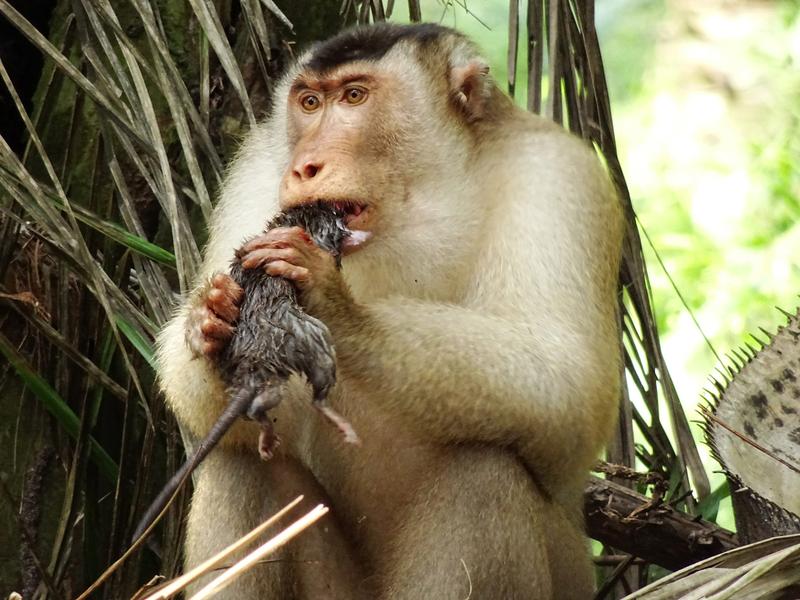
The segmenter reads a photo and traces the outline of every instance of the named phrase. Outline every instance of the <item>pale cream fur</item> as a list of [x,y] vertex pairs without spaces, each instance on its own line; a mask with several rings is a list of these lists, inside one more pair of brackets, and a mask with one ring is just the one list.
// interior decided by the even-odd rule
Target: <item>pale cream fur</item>
[[[319,315],[330,327],[337,350],[340,381],[331,403],[353,424],[364,446],[350,447],[308,407],[309,393],[301,381],[274,414],[283,444],[273,462],[257,461],[257,428],[238,423],[201,469],[189,522],[187,562],[190,567],[253,526],[302,491],[331,505],[333,516],[327,526],[221,595],[225,598],[356,598],[461,600],[472,586],[473,599],[588,598],[592,579],[580,513],[582,488],[588,469],[607,439],[615,417],[620,373],[616,310],[616,289],[622,231],[621,209],[607,177],[591,149],[556,126],[501,101],[488,76],[482,93],[501,106],[472,131],[443,116],[448,107],[426,69],[442,57],[427,57],[422,67],[413,45],[403,41],[374,68],[405,83],[407,109],[395,115],[419,130],[419,158],[394,165],[407,183],[403,199],[381,205],[384,227],[373,242],[344,260],[343,273],[355,303],[334,303]],[[214,216],[201,282],[217,271],[225,271],[235,249],[279,209],[278,187],[290,155],[285,132],[286,106],[279,102],[272,118],[252,132],[233,163]],[[180,424],[201,438],[227,401],[215,369],[205,358],[193,359],[185,343],[185,318],[197,298],[190,297],[159,338],[160,381]],[[453,68],[480,59],[462,37],[443,39],[438,49]],[[275,97],[284,98],[295,72],[290,73]]]

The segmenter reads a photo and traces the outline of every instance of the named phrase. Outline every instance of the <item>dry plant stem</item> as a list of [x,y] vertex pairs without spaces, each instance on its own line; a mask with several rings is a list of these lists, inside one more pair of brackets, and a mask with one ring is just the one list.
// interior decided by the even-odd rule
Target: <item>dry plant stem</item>
[[[58,592],[55,584],[46,567],[35,551],[36,545],[25,527],[21,525],[19,532],[22,539],[30,549],[30,555],[45,586],[56,600],[60,600],[62,597]],[[13,496],[4,481],[0,485],[0,489],[11,507],[17,508],[18,502]],[[13,600],[10,596],[8,600]]]
[[610,576],[605,580],[594,596],[594,600],[603,600],[614,587],[619,580],[624,576],[625,572],[635,561],[635,556],[630,555],[626,558],[617,564]]
[[244,536],[218,553],[166,585],[143,600],[164,600],[181,591],[192,582],[216,566],[223,560],[255,539],[302,501],[304,496],[300,495],[274,515]]
[[[626,521],[631,521],[641,513],[645,513],[661,504],[664,496],[668,489],[668,482],[659,474],[654,472],[642,473],[637,472],[633,469],[624,465],[610,463],[605,461],[599,461],[592,470],[603,473],[612,477],[635,481],[652,486],[652,495],[648,501],[635,509],[630,514],[625,517]],[[677,504],[678,501],[673,500],[672,505]],[[691,493],[687,491],[684,496]]]
[[[612,555],[602,555],[593,557],[593,563],[597,566],[609,566],[614,567],[626,561],[630,558],[630,555],[624,554],[614,554]],[[648,564],[645,560],[635,557],[632,564],[639,565]]]
[[737,547],[739,543],[736,535],[711,523],[679,511],[666,504],[652,505],[651,499],[613,482],[591,477],[585,492],[584,505],[587,527],[590,537],[629,554],[675,571],[698,561]]
[[246,556],[208,584],[188,600],[203,600],[222,590],[235,579],[267,556],[299,534],[326,514],[329,510],[326,506],[319,504],[312,510],[258,548]]

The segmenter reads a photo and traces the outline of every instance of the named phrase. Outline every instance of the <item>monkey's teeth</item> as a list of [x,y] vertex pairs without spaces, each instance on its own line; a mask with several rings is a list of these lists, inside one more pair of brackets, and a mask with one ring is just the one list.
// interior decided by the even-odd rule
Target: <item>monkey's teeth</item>
[[354,202],[342,201],[337,201],[331,203],[334,208],[343,212],[349,215],[356,216],[360,215],[364,208],[362,205]]
[[368,231],[360,230],[351,230],[349,236],[343,240],[343,246],[348,247],[355,247],[359,246],[367,241],[372,237],[372,233]]

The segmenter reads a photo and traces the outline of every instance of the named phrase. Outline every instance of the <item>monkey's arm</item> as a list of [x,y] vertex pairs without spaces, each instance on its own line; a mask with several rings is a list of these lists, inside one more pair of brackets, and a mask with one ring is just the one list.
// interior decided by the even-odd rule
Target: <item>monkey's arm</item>
[[569,324],[555,323],[546,314],[540,319],[515,320],[488,315],[466,308],[403,300],[354,307],[349,315],[326,319],[335,340],[340,373],[400,417],[407,418],[433,438],[445,442],[481,442],[514,446],[546,486],[563,481],[564,476],[587,470],[607,438],[614,419],[619,380],[618,345],[614,338],[599,340]]

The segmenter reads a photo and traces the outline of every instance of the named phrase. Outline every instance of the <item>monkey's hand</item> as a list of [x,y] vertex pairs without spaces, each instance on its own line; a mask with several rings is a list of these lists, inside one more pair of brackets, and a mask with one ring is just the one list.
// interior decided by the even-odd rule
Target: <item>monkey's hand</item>
[[243,297],[243,290],[228,274],[216,273],[198,293],[186,319],[185,340],[194,356],[213,359],[224,349],[234,333],[234,325],[239,316],[239,306]]
[[297,227],[275,228],[250,240],[239,251],[243,268],[263,268],[268,274],[285,278],[293,282],[300,293],[300,301],[310,314],[314,314],[317,308],[330,303],[333,298],[340,299],[349,295],[340,272],[332,255],[317,246],[302,228]]

